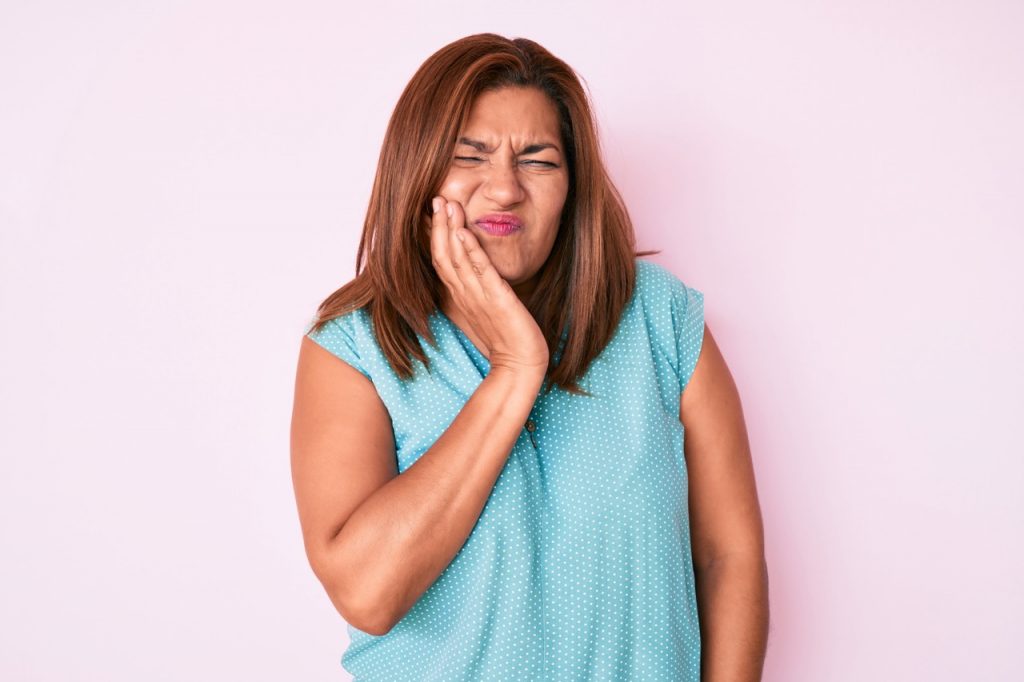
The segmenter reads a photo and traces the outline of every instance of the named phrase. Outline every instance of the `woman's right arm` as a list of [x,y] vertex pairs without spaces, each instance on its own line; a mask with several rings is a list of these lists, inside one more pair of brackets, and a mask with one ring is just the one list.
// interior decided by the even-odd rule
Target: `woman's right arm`
[[539,326],[465,224],[465,213],[460,203],[436,196],[430,231],[432,262],[451,300],[485,346],[491,369],[442,436],[405,471],[397,474],[393,431],[388,412],[368,378],[304,336],[300,353],[291,437],[293,479],[306,551],[312,567],[340,614],[353,626],[373,634],[383,634],[401,619],[446,568],[467,540],[529,415],[548,370],[549,351]]
[[494,366],[441,437],[400,476],[395,469],[395,449],[390,418],[372,383],[355,369],[304,336],[299,358],[291,434],[291,459],[293,480],[306,552],[312,568],[341,615],[352,625],[370,634],[384,634],[401,619],[451,562],[470,534],[529,415],[544,377],[542,370]]

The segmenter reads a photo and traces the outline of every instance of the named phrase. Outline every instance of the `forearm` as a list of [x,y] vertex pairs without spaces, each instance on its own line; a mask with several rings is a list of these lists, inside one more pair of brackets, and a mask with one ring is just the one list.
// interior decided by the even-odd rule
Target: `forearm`
[[406,470],[381,487],[354,512],[335,539],[331,552],[337,557],[336,572],[346,603],[374,630],[382,633],[399,621],[451,562],[472,531],[512,448],[527,420],[543,379],[494,366],[441,437]]
[[724,559],[697,570],[696,575],[702,644],[702,682],[757,682],[761,679],[767,643],[769,619],[768,579],[766,566],[761,559]]

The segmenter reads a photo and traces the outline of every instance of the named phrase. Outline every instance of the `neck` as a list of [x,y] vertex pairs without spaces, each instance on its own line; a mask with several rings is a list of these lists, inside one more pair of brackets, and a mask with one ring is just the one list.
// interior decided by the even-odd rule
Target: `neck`
[[528,299],[533,292],[536,286],[536,281],[534,277],[524,282],[516,285],[512,285],[513,290],[521,301],[525,306]]

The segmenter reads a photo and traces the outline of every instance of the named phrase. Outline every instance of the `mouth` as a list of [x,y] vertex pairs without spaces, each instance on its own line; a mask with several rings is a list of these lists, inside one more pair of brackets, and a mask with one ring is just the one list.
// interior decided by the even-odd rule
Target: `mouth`
[[489,214],[477,219],[475,223],[480,229],[489,234],[497,236],[506,236],[514,233],[522,229],[523,225],[521,219],[514,214]]

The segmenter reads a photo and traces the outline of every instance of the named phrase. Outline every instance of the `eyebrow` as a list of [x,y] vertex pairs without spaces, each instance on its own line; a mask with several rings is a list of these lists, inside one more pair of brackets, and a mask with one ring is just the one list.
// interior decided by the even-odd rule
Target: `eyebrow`
[[[533,154],[548,148],[559,150],[556,145],[549,143],[535,143],[526,147],[518,153],[523,154]],[[481,141],[472,139],[465,137],[459,137],[458,143],[470,146],[478,151],[483,152],[488,151],[486,144]]]

